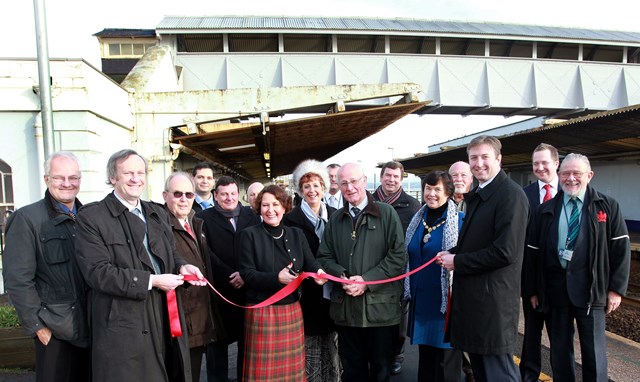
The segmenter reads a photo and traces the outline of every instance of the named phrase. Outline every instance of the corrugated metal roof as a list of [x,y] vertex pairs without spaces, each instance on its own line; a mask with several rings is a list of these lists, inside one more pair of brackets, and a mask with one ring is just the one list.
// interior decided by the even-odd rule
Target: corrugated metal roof
[[[573,152],[579,153],[589,156],[615,156],[636,155],[640,150],[640,105],[633,105],[623,108],[601,112],[571,119],[564,122],[536,127],[510,134],[499,136],[502,146],[502,164],[503,168],[530,166],[532,153],[534,149],[541,141],[555,146],[561,154]],[[400,160],[407,172],[418,174],[423,174],[436,169],[447,169],[450,164],[460,160],[467,161],[466,144],[453,148]]]
[[327,17],[280,17],[258,16],[205,16],[201,17],[179,16],[167,16],[156,26],[158,31],[168,32],[172,30],[201,29],[223,30],[228,29],[255,29],[260,30],[269,29],[326,30],[360,31],[442,33],[476,34],[483,35],[504,35],[530,37],[612,41],[640,43],[640,32],[622,31],[612,31],[533,25],[527,25],[481,22],[467,22],[436,20],[406,19],[397,18],[392,19],[347,17],[343,18]]
[[128,37],[126,38],[135,37],[156,37],[156,33],[154,29],[124,29],[110,28],[106,28],[101,31],[94,34],[93,36],[103,38],[111,38]]

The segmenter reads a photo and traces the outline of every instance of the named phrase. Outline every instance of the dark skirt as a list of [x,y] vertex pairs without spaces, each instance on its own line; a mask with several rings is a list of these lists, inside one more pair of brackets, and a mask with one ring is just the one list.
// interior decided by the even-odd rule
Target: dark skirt
[[245,344],[243,380],[247,382],[260,381],[274,381],[291,382],[306,381],[305,364],[303,318],[299,302],[285,305],[274,305],[257,309],[248,309],[245,314]]

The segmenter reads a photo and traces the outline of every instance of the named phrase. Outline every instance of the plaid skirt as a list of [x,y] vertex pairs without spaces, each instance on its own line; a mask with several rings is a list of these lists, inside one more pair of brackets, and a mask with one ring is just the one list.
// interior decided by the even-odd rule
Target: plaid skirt
[[306,381],[305,364],[304,330],[302,313],[299,302],[286,305],[274,305],[257,309],[248,309],[245,314],[245,344],[243,378],[245,382],[263,381],[273,382],[277,381],[288,382]]

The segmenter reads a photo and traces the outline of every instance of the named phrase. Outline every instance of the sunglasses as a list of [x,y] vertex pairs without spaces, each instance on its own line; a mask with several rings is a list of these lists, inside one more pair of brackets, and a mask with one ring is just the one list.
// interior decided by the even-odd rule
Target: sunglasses
[[192,199],[195,197],[195,193],[191,192],[188,192],[174,191],[173,194],[174,197],[178,199],[182,197],[183,195],[188,199]]

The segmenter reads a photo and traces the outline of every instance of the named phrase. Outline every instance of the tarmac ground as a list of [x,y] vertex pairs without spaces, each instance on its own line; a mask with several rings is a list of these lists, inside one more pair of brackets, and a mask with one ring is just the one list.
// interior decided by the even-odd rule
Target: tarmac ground
[[[609,377],[609,382],[636,382],[640,373],[640,344],[607,332],[607,349]],[[418,346],[410,345],[408,338],[405,347],[405,358],[401,373],[392,377],[391,382],[415,382],[417,378],[418,354]],[[0,382],[35,382],[35,372],[27,370],[0,370]],[[543,335],[542,348],[542,358],[543,362],[540,382],[548,382],[553,380],[549,360],[549,343],[545,331]],[[576,382],[582,382],[581,369],[581,359],[577,331],[576,332],[574,345],[576,358]],[[235,377],[236,373],[236,359],[237,349],[235,345],[230,346],[229,365],[230,382]],[[522,313],[519,330],[518,348],[521,348],[523,327]],[[201,375],[201,382],[206,382],[206,364],[203,359]],[[519,362],[517,356],[515,362]]]

